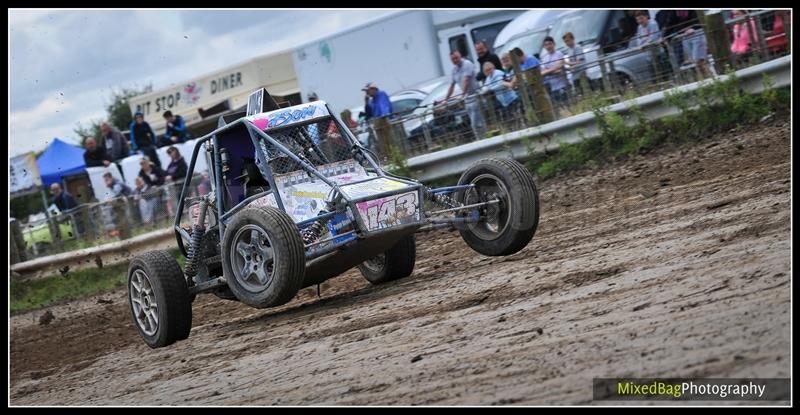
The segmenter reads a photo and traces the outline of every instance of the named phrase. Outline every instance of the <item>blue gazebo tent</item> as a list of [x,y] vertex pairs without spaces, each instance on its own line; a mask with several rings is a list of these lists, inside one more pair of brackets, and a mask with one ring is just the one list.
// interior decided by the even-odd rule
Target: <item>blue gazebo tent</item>
[[81,148],[63,141],[58,138],[54,138],[45,151],[38,157],[37,162],[42,181],[43,186],[47,187],[54,183],[60,182],[62,177],[78,173],[85,171],[85,164],[83,156],[85,150]]

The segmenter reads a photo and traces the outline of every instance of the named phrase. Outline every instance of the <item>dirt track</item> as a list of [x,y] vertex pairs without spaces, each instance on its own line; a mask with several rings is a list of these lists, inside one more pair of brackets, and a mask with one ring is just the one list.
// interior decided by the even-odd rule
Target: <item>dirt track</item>
[[564,404],[590,404],[592,377],[790,377],[790,124],[785,116],[761,126],[717,136],[705,142],[541,184],[542,213],[539,231],[529,247],[506,259],[483,257],[470,251],[455,232],[420,236],[417,269],[409,279],[373,288],[355,271],[323,284],[321,300],[314,289],[304,290],[297,300],[277,310],[257,310],[204,295],[194,305],[194,325],[189,339],[166,349],[151,350],[137,337],[122,291],[50,308],[56,319],[46,327],[37,323],[42,310],[12,317],[10,402],[14,405],[76,404]]

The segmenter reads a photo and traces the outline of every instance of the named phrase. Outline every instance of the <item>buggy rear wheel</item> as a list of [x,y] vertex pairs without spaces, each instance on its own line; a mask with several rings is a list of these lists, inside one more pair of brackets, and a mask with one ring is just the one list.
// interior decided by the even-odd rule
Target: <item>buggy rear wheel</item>
[[459,226],[459,231],[463,239],[473,250],[488,256],[501,256],[510,255],[523,249],[533,237],[538,226],[539,214],[539,204],[538,193],[532,178],[527,169],[519,163],[510,159],[484,159],[474,164],[463,173],[457,184],[461,185],[472,184],[472,188],[460,191],[456,195],[457,200],[466,205],[487,202],[494,202],[479,209],[480,221]]
[[360,264],[358,268],[362,275],[372,284],[379,284],[407,277],[413,272],[416,258],[416,247],[414,233],[404,237],[388,250],[384,253],[380,254],[375,257]]
[[190,297],[186,280],[180,267],[174,257],[165,251],[151,251],[135,257],[129,266],[128,275],[128,299],[133,319],[137,330],[147,345],[153,348],[168,346],[176,341],[186,339],[190,333],[192,318]]
[[302,286],[305,275],[305,248],[298,229],[292,219],[284,212],[273,207],[252,207],[235,214],[225,231],[223,243],[223,260],[224,274],[231,292],[242,302],[253,307],[262,308],[278,306],[289,302],[296,294]]

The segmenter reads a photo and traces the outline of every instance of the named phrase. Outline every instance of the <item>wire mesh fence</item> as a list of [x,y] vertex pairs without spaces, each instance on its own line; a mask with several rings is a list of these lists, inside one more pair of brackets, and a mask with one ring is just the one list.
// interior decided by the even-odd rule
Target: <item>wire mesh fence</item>
[[[140,186],[130,190],[129,194],[95,203],[82,204],[72,209],[52,214],[47,218],[21,223],[15,220],[12,226],[12,237],[18,250],[17,255],[26,260],[99,245],[125,239],[157,230],[169,228],[173,222],[184,180],[178,180],[156,187]],[[207,174],[196,174],[191,179],[189,197],[205,194],[212,188]],[[187,206],[182,217],[187,218]]]
[[693,24],[665,28],[583,51],[579,45],[563,53],[555,46],[551,51],[543,50],[539,65],[524,67],[523,57],[510,52],[502,56],[503,68],[495,68],[501,75],[493,74],[489,67],[484,84],[477,90],[463,96],[458,93],[446,100],[438,100],[404,115],[374,119],[354,130],[355,135],[384,160],[400,161],[415,156],[546,123],[647,94],[710,78],[790,54],[791,22],[789,12],[782,10],[737,11],[701,16]]

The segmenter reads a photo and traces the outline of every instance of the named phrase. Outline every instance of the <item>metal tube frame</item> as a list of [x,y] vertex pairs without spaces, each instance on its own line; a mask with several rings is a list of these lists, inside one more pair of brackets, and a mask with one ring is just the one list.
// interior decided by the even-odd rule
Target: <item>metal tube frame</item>
[[[370,165],[377,175],[366,179],[340,185],[327,178],[313,166],[296,155],[280,142],[245,118],[241,118],[229,124],[224,124],[210,133],[198,139],[192,153],[192,157],[187,170],[187,179],[192,177],[200,149],[209,141],[213,146],[213,173],[220,242],[222,243],[225,225],[233,215],[255,200],[270,194],[274,195],[279,208],[285,211],[285,206],[275,182],[273,172],[258,140],[264,140],[297,163],[308,173],[331,187],[331,196],[329,202],[338,209],[297,223],[299,230],[317,221],[327,219],[350,210],[355,222],[355,229],[323,241],[306,245],[306,249],[347,235],[356,234],[357,238],[320,249],[306,252],[306,259],[310,260],[324,255],[371,235],[400,230],[412,226],[416,226],[421,229],[427,226],[451,225],[468,221],[463,218],[439,219],[428,219],[423,204],[425,191],[436,193],[449,193],[474,186],[470,185],[449,186],[436,189],[427,189],[419,182],[385,172],[348,128],[344,128],[340,119],[328,109],[328,115],[314,121],[329,119],[336,123],[339,130],[349,137],[353,152],[358,152]],[[246,128],[258,157],[264,163],[258,163],[258,167],[262,175],[270,185],[270,190],[248,197],[225,211],[225,187],[219,151],[221,147],[220,135],[242,125]],[[368,232],[368,228],[358,213],[356,203],[416,191],[418,198],[419,222]],[[350,185],[372,181],[380,178],[389,178],[408,185],[408,187],[378,193],[358,198],[349,197],[341,188]],[[174,226],[179,249],[183,255],[187,255],[183,243],[189,241],[190,236],[186,230],[180,227],[186,197],[190,187],[190,180],[186,179],[183,185],[178,203]],[[456,210],[472,209],[495,201],[481,203],[460,207]],[[448,210],[444,210],[430,213],[442,213]]]

